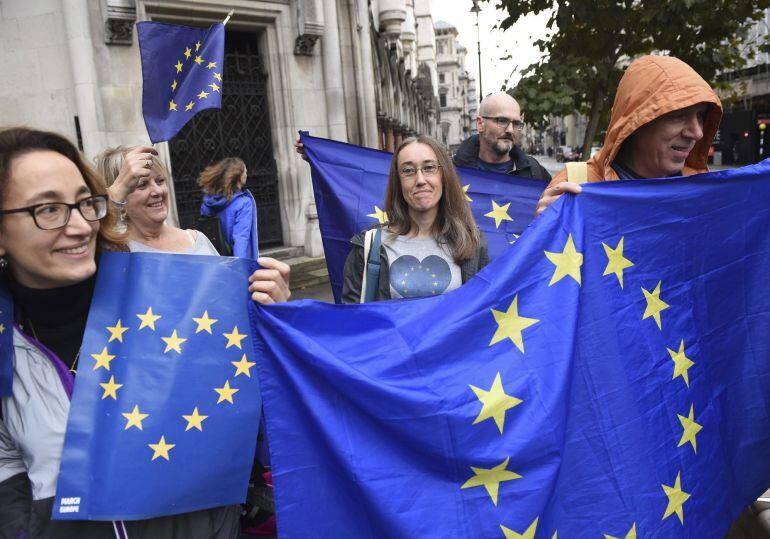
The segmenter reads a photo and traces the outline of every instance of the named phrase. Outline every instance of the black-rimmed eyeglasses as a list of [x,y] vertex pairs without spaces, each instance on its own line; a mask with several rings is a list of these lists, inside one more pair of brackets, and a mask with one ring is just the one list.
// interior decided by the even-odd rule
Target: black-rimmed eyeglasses
[[70,219],[72,209],[77,209],[86,221],[98,221],[107,215],[107,205],[108,197],[104,195],[95,195],[71,204],[59,202],[51,203],[43,203],[21,208],[6,210],[0,210],[0,215],[28,212],[32,217],[37,227],[43,230],[51,230],[61,228],[67,225]]
[[494,121],[497,126],[502,129],[507,129],[508,125],[512,125],[514,129],[521,129],[525,123],[520,120],[515,119],[511,119],[504,117],[496,117],[482,116],[483,119],[485,119]]

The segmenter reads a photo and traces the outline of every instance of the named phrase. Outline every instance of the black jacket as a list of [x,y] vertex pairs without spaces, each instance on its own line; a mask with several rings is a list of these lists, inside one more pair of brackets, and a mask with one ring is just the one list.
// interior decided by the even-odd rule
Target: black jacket
[[[364,257],[364,238],[366,230],[350,239],[353,247],[346,260],[344,268],[344,278],[342,296],[342,303],[359,303],[363,279]],[[480,231],[480,244],[474,256],[461,265],[461,279],[464,284],[489,263],[488,244],[484,235]],[[375,301],[391,299],[389,276],[389,267],[387,255],[384,245],[380,246],[380,266],[378,292]]]
[[[550,182],[552,178],[546,169],[534,158],[526,154],[519,146],[514,144],[509,154],[515,166],[515,170],[510,170],[509,174],[525,177],[540,179],[546,182]],[[479,135],[474,135],[464,140],[453,157],[453,161],[455,165],[474,169],[478,168],[477,163],[480,148]]]

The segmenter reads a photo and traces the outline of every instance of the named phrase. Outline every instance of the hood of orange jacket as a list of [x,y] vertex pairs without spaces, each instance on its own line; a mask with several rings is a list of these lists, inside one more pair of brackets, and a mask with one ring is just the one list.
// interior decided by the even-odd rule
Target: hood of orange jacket
[[[628,66],[619,84],[613,105],[610,122],[601,150],[588,161],[588,181],[618,180],[618,176],[611,166],[623,143],[640,127],[670,112],[701,103],[709,103],[703,127],[703,136],[696,144],[686,160],[682,173],[688,175],[709,171],[707,165],[708,151],[722,118],[722,105],[715,92],[697,72],[684,62],[674,57],[650,55],[638,58]],[[556,176],[551,184],[566,180],[566,170]]]

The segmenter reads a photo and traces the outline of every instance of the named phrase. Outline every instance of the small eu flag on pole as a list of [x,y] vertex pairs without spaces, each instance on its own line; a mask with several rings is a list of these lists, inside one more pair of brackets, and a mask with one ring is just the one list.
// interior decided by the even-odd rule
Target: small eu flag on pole
[[154,143],[169,140],[198,112],[205,109],[221,108],[222,94],[222,76],[224,60],[224,23],[214,24],[209,29],[188,27],[157,22],[139,22],[137,26],[143,78],[143,114],[150,139]]

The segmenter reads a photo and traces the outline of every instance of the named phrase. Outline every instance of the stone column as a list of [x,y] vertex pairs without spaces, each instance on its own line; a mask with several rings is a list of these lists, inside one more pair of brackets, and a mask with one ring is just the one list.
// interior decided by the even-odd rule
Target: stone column
[[375,89],[374,90],[375,72],[372,57],[368,4],[366,0],[348,0],[356,2],[358,26],[358,37],[360,45],[360,71],[359,75],[361,83],[357,88],[362,97],[361,101],[363,106],[360,110],[363,119],[362,126],[362,137],[366,146],[371,147],[376,147],[377,125],[376,121],[377,117]]
[[328,131],[329,138],[347,142],[348,138],[345,110],[342,67],[340,52],[341,48],[337,18],[337,9],[336,0],[323,1],[323,13],[326,23],[322,39],[323,69]]
[[101,129],[102,121],[102,105],[96,72],[94,55],[90,27],[90,14],[88,8],[88,3],[81,0],[62,0],[62,9],[68,46],[74,89],[76,108],[82,135],[84,154],[89,161],[105,148],[104,135]]
[[395,137],[394,146],[395,148],[399,147],[403,140],[403,133],[402,129],[398,129],[395,133]]
[[393,152],[395,148],[395,142],[393,125],[390,121],[385,124],[385,150],[389,152]]

